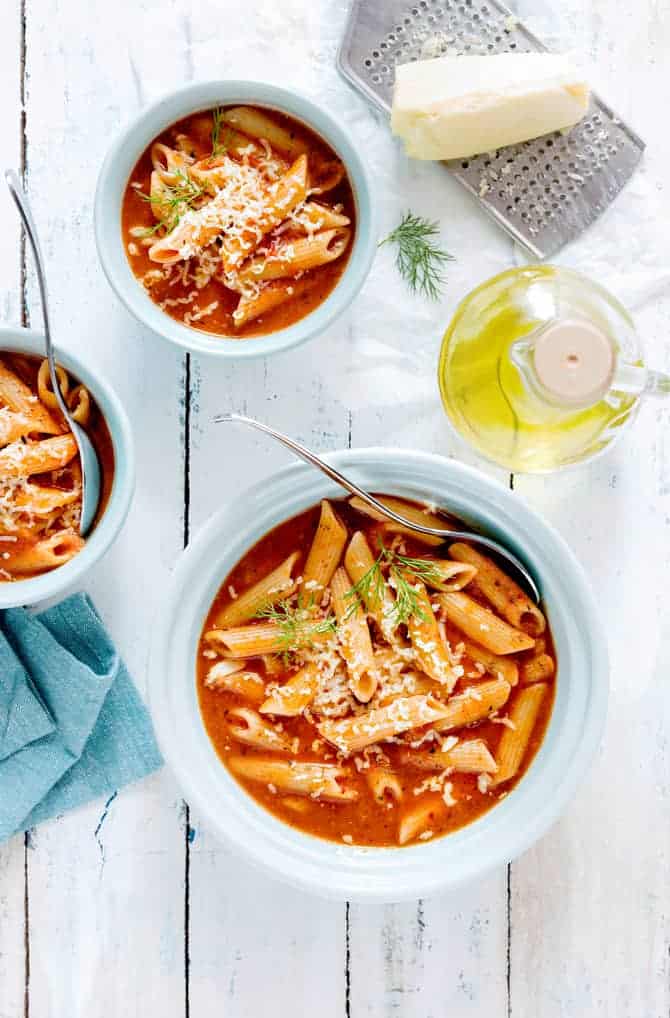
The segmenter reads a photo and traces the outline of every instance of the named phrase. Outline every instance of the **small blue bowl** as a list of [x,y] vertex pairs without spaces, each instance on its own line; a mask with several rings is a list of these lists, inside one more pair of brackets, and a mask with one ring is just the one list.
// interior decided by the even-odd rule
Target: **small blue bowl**
[[[103,269],[112,288],[131,313],[160,336],[192,352],[226,358],[242,359],[270,355],[300,345],[326,329],[352,302],[368,274],[377,247],[377,235],[370,181],[356,145],[346,130],[318,105],[301,95],[267,83],[248,81],[229,80],[193,84],[171,93],[148,107],[118,136],[107,155],[99,175],[95,201],[95,230],[98,253]],[[357,222],[353,245],[345,271],[333,291],[323,303],[299,322],[270,334],[241,340],[203,332],[177,322],[155,305],[133,273],[127,259],[121,231],[121,215],[124,192],[131,173],[140,155],[157,136],[175,122],[192,114],[218,106],[236,104],[258,105],[285,113],[304,123],[327,142],[345,165],[354,194]]]
[[[102,375],[71,353],[57,348],[56,359],[72,377],[86,386],[101,412],[107,425],[112,441],[114,456],[114,471],[110,495],[102,516],[87,537],[83,549],[66,563],[50,571],[13,582],[0,583],[0,609],[24,605],[36,605],[48,599],[60,597],[74,589],[112,545],[125,522],[132,500],[135,478],[134,442],[130,423],[120,399]],[[0,354],[9,352],[44,357],[45,341],[41,333],[29,329],[0,326]]]

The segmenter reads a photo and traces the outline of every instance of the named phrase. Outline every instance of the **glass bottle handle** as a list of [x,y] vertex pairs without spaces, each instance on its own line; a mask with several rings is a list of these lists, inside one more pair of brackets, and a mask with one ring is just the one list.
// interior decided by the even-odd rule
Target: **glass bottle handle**
[[658,398],[665,398],[670,396],[670,375],[648,369],[644,366],[623,364],[618,366],[611,384],[611,388],[620,392],[624,392],[640,396],[652,396]]

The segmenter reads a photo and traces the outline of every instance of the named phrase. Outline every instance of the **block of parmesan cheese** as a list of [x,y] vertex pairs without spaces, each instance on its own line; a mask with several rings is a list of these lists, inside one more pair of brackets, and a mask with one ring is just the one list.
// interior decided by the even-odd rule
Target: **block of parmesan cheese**
[[407,154],[414,158],[428,160],[463,158],[527,140],[574,125],[586,114],[589,101],[589,89],[583,78],[565,56],[534,52],[443,57],[397,65],[391,123],[393,132],[403,140]]

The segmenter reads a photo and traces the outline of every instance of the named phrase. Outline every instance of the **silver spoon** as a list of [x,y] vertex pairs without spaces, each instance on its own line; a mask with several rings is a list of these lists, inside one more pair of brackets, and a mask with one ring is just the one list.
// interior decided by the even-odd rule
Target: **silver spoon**
[[27,234],[34,257],[41,301],[46,351],[52,388],[59,407],[75,439],[78,449],[82,474],[82,504],[79,529],[81,535],[85,536],[94,521],[100,500],[101,482],[100,464],[94,447],[86,432],[74,419],[62,395],[56,371],[56,365],[51,335],[48,308],[48,299],[44,263],[39,243],[38,234],[27,197],[21,186],[18,176],[12,169],[6,169],[5,179],[18,210]]
[[255,419],[230,412],[213,418],[215,423],[240,422],[268,434],[291,450],[299,457],[319,469],[331,479],[353,494],[359,497],[383,516],[414,531],[452,541],[460,539],[486,547],[510,563],[520,575],[535,601],[539,603],[540,599],[539,588],[529,571],[515,555],[496,541],[474,532],[435,528],[418,524],[406,519],[388,508],[373,496],[348,479],[338,471],[307,448],[275,429]]

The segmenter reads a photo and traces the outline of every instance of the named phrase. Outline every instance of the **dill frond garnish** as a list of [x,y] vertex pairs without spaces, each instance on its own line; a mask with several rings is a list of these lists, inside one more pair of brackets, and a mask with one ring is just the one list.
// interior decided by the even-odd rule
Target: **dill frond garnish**
[[213,112],[212,117],[212,129],[211,133],[212,157],[220,156],[225,150],[225,146],[221,140],[221,129],[224,124],[222,111],[220,107],[216,107]]
[[334,615],[318,616],[314,614],[314,598],[312,597],[307,604],[301,597],[296,604],[287,598],[260,610],[255,617],[276,623],[280,632],[281,654],[288,655],[302,647],[311,647],[321,637],[336,632],[336,620]]
[[420,293],[432,300],[438,300],[445,285],[444,267],[447,262],[455,260],[453,256],[439,247],[435,240],[439,235],[439,224],[407,212],[403,217],[400,223],[378,246],[390,243],[397,244],[396,265],[400,274],[407,283],[412,293]]
[[389,582],[395,593],[394,607],[389,617],[394,626],[407,623],[412,617],[426,622],[426,615],[421,603],[422,599],[422,591],[416,589],[416,581],[426,584],[440,580],[439,572],[432,563],[424,559],[402,555],[380,544],[379,556],[367,572],[350,589],[345,596],[352,599],[352,606],[348,609],[347,617],[356,610],[359,605],[368,611],[373,611],[383,604],[384,586],[385,581],[382,566],[387,566]]
[[203,196],[204,190],[186,173],[180,169],[175,172],[178,181],[173,185],[164,184],[164,190],[159,194],[153,195],[138,191],[139,196],[153,206],[157,206],[164,210],[160,220],[153,226],[146,229],[143,235],[150,236],[163,226],[168,233],[173,230],[186,210],[193,207],[195,202]]
[[384,593],[384,577],[382,572],[381,565],[385,558],[385,549],[382,549],[377,559],[373,564],[350,589],[345,595],[345,599],[351,599],[352,603],[347,610],[345,619],[350,617],[360,605],[368,611],[375,611],[382,605]]

